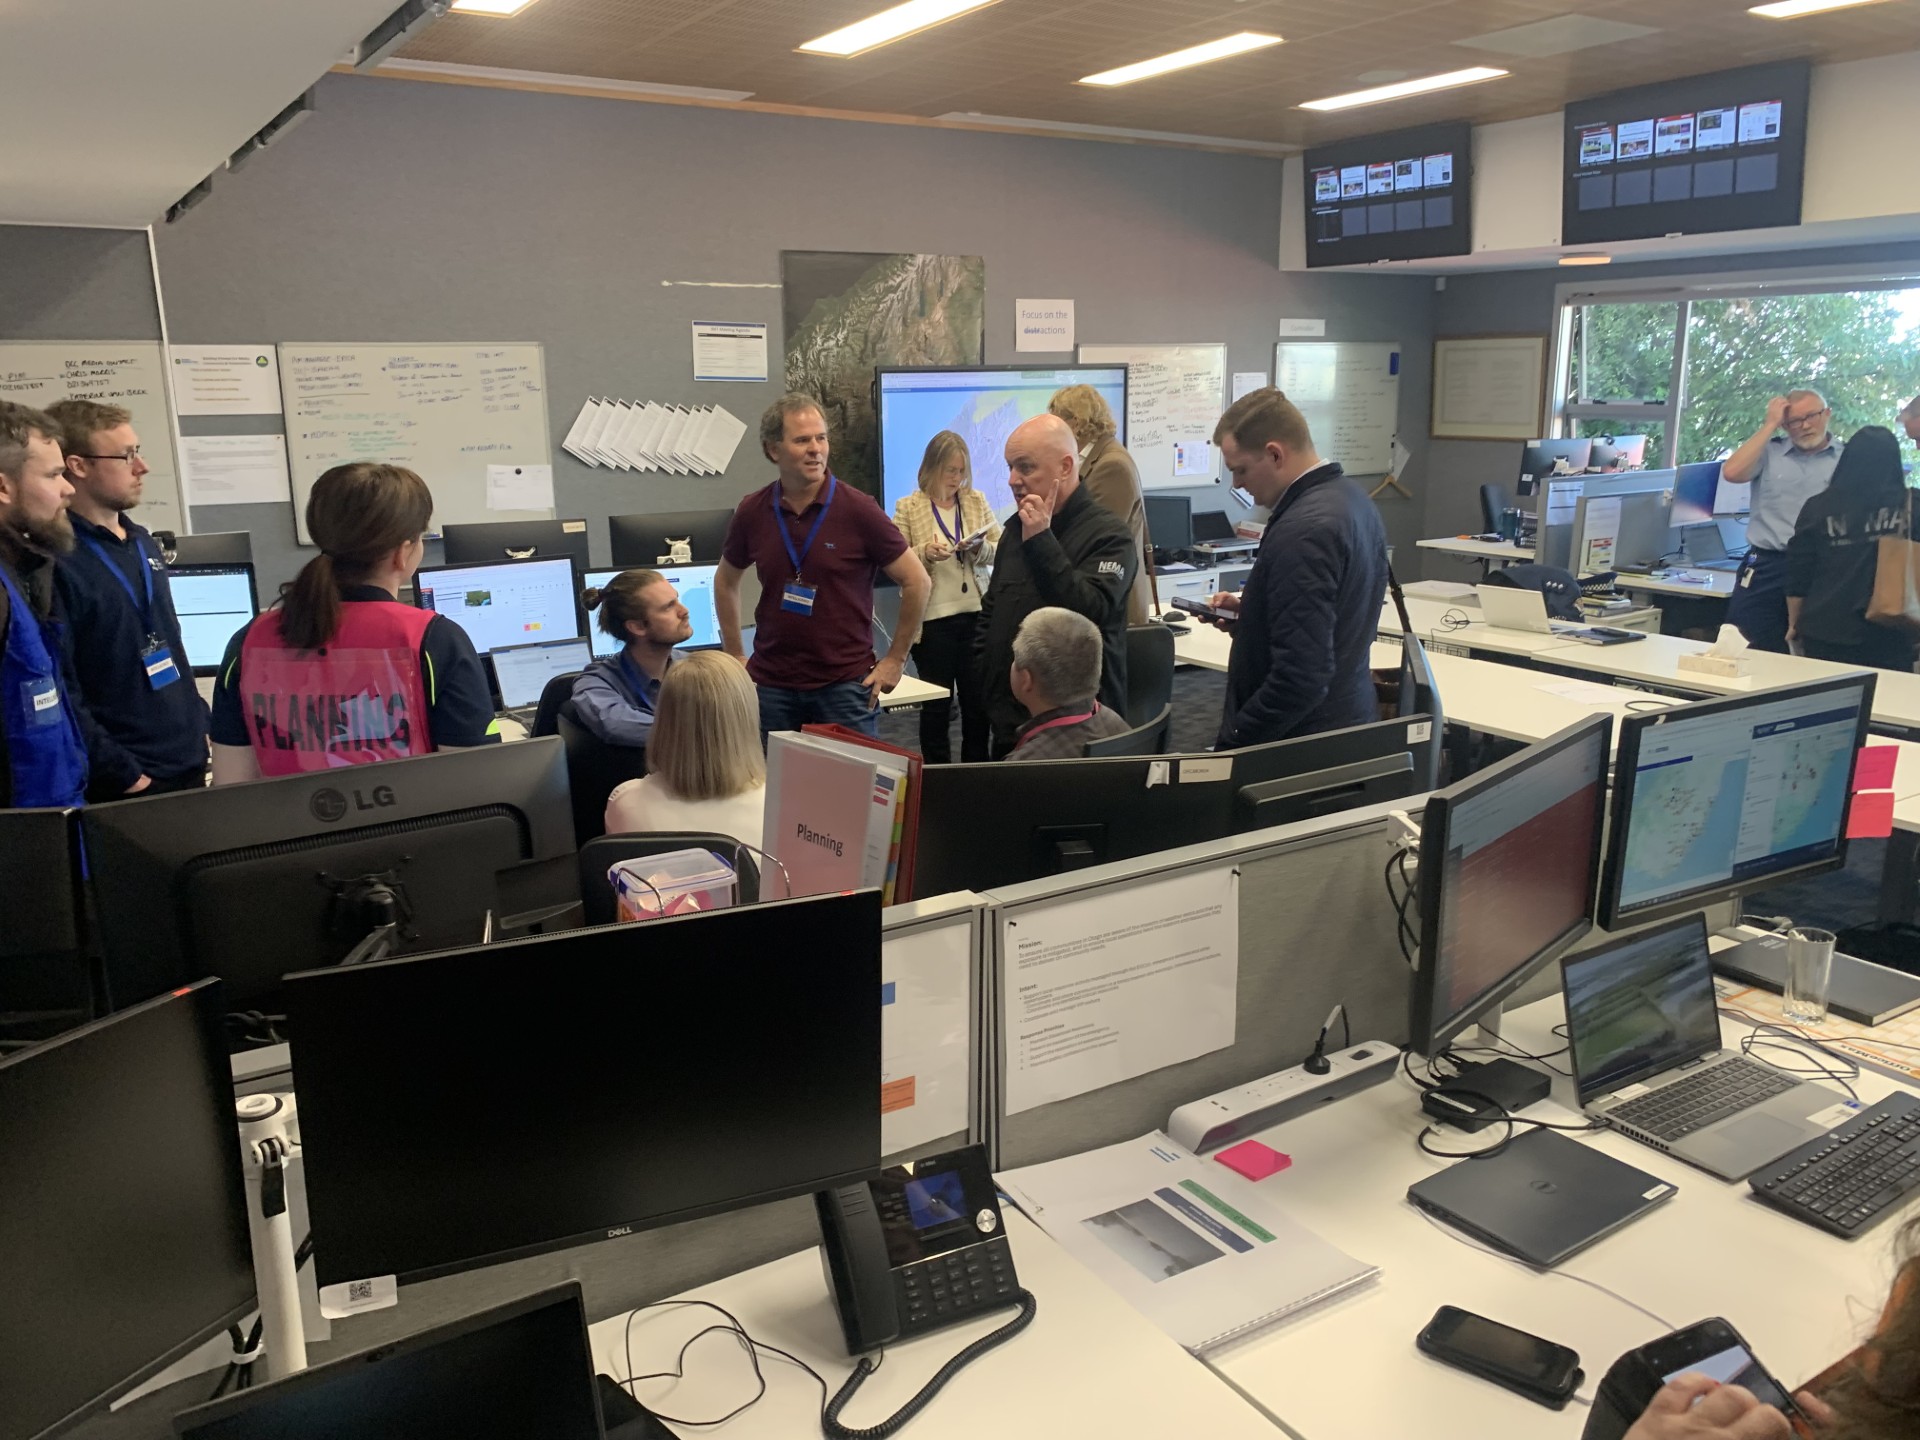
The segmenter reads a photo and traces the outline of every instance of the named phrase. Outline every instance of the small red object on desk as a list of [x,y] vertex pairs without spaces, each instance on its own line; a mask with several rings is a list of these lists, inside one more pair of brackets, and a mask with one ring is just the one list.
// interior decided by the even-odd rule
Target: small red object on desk
[[1291,1157],[1256,1140],[1249,1140],[1221,1151],[1213,1158],[1247,1179],[1257,1181],[1286,1169],[1292,1164]]

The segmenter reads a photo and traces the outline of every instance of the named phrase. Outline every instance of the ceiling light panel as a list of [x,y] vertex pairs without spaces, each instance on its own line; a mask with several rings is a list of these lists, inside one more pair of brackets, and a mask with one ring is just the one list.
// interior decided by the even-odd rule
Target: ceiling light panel
[[1316,111],[1336,111],[1386,102],[1506,77],[1509,71],[1488,67],[1473,68],[1415,79],[1302,103],[1299,108]]
[[1792,19],[1834,10],[1884,2],[1884,0],[1777,0],[1777,3],[1762,4],[1750,7],[1750,13],[1772,19]]
[[858,55],[995,3],[998,0],[907,0],[901,4],[796,47],[800,52],[845,58]]
[[535,0],[453,0],[451,7],[454,13],[505,17],[510,17],[527,8]]
[[1110,87],[1123,85],[1235,56],[1283,43],[1282,37],[1258,32],[1241,32],[1237,34],[1082,78],[1079,83],[1092,86]]

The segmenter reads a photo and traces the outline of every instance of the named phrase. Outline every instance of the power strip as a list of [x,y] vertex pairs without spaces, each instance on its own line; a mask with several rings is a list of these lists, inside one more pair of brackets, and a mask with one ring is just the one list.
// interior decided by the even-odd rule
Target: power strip
[[1298,1066],[1179,1107],[1170,1117],[1166,1131],[1173,1140],[1197,1154],[1252,1136],[1269,1127],[1387,1080],[1398,1061],[1398,1048],[1379,1042],[1365,1042],[1327,1055],[1330,1067],[1327,1073],[1315,1075]]

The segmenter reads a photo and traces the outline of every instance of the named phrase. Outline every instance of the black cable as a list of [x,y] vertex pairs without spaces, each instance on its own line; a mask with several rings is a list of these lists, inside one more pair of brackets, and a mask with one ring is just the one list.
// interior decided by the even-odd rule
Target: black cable
[[822,1413],[822,1431],[833,1440],[885,1440],[914,1418],[958,1371],[993,1348],[1016,1336],[1032,1322],[1038,1305],[1031,1293],[1023,1289],[1014,1293],[1021,1313],[1000,1328],[972,1342],[953,1357],[910,1399],[889,1418],[872,1427],[854,1428],[841,1425],[838,1418],[864,1381],[879,1366],[864,1355]]
[[1453,633],[1471,626],[1473,619],[1462,610],[1456,607],[1450,607],[1439,616],[1437,628],[1441,633]]
[[310,1231],[296,1249],[294,1257],[294,1267],[297,1271],[311,1258],[313,1251],[313,1238]]
[[1627,702],[1624,708],[1631,712],[1643,712],[1650,713],[1672,708],[1678,702],[1651,698],[1645,698]]
[[[1741,1055],[1797,1078],[1829,1080],[1840,1086],[1857,1105],[1860,1099],[1851,1082],[1860,1078],[1861,1066],[1857,1060],[1822,1043],[1819,1038],[1797,1025],[1759,1019],[1732,1007],[1717,1007],[1718,1014],[1741,1021],[1753,1027],[1738,1043]],[[1778,1051],[1797,1059],[1812,1061],[1811,1065],[1790,1065],[1757,1051]],[[1824,1056],[1837,1063],[1832,1066],[1822,1064],[1814,1056]]]

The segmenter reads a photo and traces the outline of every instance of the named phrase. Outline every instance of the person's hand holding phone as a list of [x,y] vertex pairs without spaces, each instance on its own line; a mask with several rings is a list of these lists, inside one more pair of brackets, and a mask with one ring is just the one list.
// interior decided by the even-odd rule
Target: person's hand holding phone
[[1208,617],[1210,623],[1223,632],[1231,633],[1241,608],[1241,595],[1236,592],[1220,592],[1211,597],[1211,608],[1215,613]]
[[1638,1421],[1628,1431],[1623,1440],[1790,1440],[1792,1430],[1784,1413],[1762,1403],[1749,1391],[1737,1385],[1724,1385],[1706,1376],[1691,1372],[1678,1375],[1659,1390]]

